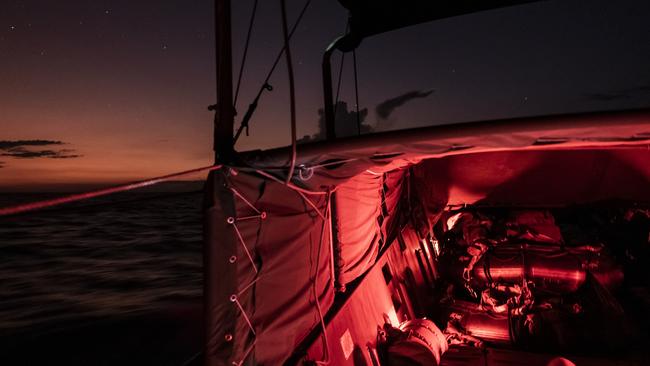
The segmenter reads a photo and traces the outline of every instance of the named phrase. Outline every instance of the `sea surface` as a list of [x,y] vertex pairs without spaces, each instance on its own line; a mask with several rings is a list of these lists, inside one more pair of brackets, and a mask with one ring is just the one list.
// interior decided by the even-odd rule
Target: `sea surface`
[[[202,267],[201,244],[201,193],[195,191],[167,193],[127,193],[64,206],[59,208],[5,218],[0,217],[0,342],[26,334],[33,334],[105,318],[144,313],[184,303],[200,303]],[[30,202],[60,195],[54,194],[0,194],[0,207],[20,202]]]

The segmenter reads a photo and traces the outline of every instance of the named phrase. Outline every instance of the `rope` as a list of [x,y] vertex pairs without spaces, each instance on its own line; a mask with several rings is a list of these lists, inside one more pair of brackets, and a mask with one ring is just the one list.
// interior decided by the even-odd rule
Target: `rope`
[[295,87],[294,74],[291,54],[286,11],[286,0],[280,0],[281,6],[282,28],[284,41],[285,55],[287,67],[289,86],[290,108],[291,136],[291,145],[292,149],[291,154],[291,159],[289,171],[286,179],[286,183],[290,182],[293,176],[296,160],[296,144],[297,146],[296,137],[296,114]]
[[[261,211],[257,208],[237,190],[233,187],[230,187],[231,192],[253,210],[257,213],[257,215],[241,217],[242,218],[228,217],[226,222],[232,226],[240,243],[242,246],[255,272],[255,278],[236,294],[232,294],[228,300],[236,305],[254,337],[256,337],[256,333],[251,320],[245,311],[238,298],[254,285],[255,285],[262,276],[259,275],[259,271],[239,229],[236,224],[237,221],[246,220],[254,218],[258,218],[262,220],[266,219],[267,216],[265,211]],[[242,358],[239,362],[232,362],[232,365],[241,366],[251,353],[256,343],[255,338],[252,343],[249,345]],[[235,263],[237,257],[233,255],[229,259],[229,263]]]
[[296,191],[303,199],[309,205],[314,209],[323,220],[326,220],[325,216],[320,212],[315,204],[305,196],[306,195],[299,191]]
[[259,275],[247,285],[242,289],[238,292],[238,296],[239,296],[243,295],[246,291],[256,283],[257,283],[259,279],[263,277],[262,275]]
[[[302,189],[289,183],[288,184],[277,178],[265,172],[257,170],[257,173],[272,180],[284,185],[293,190],[302,197],[305,203],[315,210],[323,221],[321,231],[316,263],[315,276],[312,282],[312,288],[314,295],[316,308],[318,315],[320,324],[323,330],[323,337],[325,349],[326,361],[316,361],[316,365],[327,365],[330,361],[329,341],[327,337],[326,326],[325,321],[318,294],[317,283],[319,275],[319,268],[321,255],[326,229],[329,225],[329,236],[330,258],[328,262],[332,284],[333,284],[335,272],[332,244],[331,199],[332,189],[325,192],[314,192]],[[255,272],[255,278],[241,289],[238,293],[230,296],[229,300],[236,305],[254,337],[256,333],[251,320],[243,307],[239,301],[239,297],[255,285],[262,276],[259,271],[240,231],[236,224],[237,221],[255,218],[265,219],[267,214],[256,207],[246,197],[233,187],[230,187],[231,192],[255,212],[259,215],[240,217],[242,218],[228,217],[226,220],[228,224],[232,225],[236,235]],[[324,214],[305,194],[326,194],[327,203]],[[254,340],[239,362],[233,362],[233,365],[241,365],[247,359],[255,344]],[[233,264],[237,259],[234,255],[228,260]]]
[[[285,51],[285,44],[276,57],[274,62],[258,92],[255,99],[250,105],[238,129],[233,141],[233,145],[237,142],[243,130],[246,129],[248,136],[248,126],[253,114],[257,107],[258,102],[264,90],[270,91],[274,88],[268,83],[270,79]],[[312,0],[307,0],[300,13],[289,34],[288,38],[291,39],[294,33],[301,21]]]
[[261,214],[261,212],[249,201],[238,191],[234,188],[230,187],[231,191],[237,196],[246,204],[256,212],[257,214]]
[[104,208],[109,205],[114,207],[139,202],[145,202],[155,200],[165,199],[184,196],[203,194],[205,190],[201,189],[201,190],[178,192],[169,192],[158,194],[147,195],[147,196],[128,199],[116,200],[112,200],[109,202],[103,202],[91,204],[86,204],[79,206],[63,206],[51,208],[45,211],[33,212],[36,215],[41,214],[62,213],[69,212],[74,210],[75,213],[86,212],[92,213],[96,211]]
[[5,216],[39,210],[50,207],[57,206],[64,204],[112,194],[132,190],[149,186],[196,173],[206,171],[210,171],[220,169],[223,165],[213,165],[211,166],[203,167],[153,178],[128,184],[115,186],[108,188],[65,196],[47,200],[33,202],[19,205],[0,208],[0,216]]
[[243,248],[256,274],[259,272],[259,271],[251,254],[244,240],[242,235],[235,222],[235,218],[229,217],[227,221],[228,223],[232,225],[235,232],[239,240],[239,241]]
[[254,339],[250,346],[247,349],[244,354],[242,358],[239,362],[232,362],[233,366],[242,366],[252,351],[254,347],[256,344],[256,339]]
[[253,6],[250,19],[243,53],[242,60],[240,67],[239,72],[233,104],[236,108],[244,68],[246,62],[249,45],[257,9],[258,4],[258,0],[255,0]]
[[312,191],[302,188],[298,187],[291,183],[287,183],[272,175],[261,170],[255,170],[256,173],[261,175],[274,181],[282,184],[298,192],[301,192],[310,195],[324,195],[328,194],[328,192],[320,191]]
[[360,158],[351,158],[347,159],[344,159],[332,161],[325,163],[317,164],[308,166],[308,168],[312,169],[321,168],[325,168],[331,166],[339,165],[343,165],[343,164],[360,160]]
[[251,321],[247,315],[238,299],[237,295],[231,295],[230,297],[230,301],[236,304],[249,327],[251,332],[255,337],[256,333],[253,326]]

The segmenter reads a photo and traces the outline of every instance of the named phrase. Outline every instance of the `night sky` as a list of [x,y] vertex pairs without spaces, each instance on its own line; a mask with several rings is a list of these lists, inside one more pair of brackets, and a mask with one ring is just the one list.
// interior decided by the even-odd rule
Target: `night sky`
[[[0,190],[11,191],[75,184],[108,184],[149,177],[211,164],[212,160],[212,114],[205,108],[215,101],[213,6],[212,1],[28,1],[4,0],[0,6]],[[475,120],[585,111],[650,107],[650,1],[549,1],[452,18],[409,28],[365,40],[357,51],[360,109],[367,109],[366,124],[375,131]],[[320,70],[322,51],[346,26],[346,11],[334,0],[313,0],[292,43],[298,102],[298,136],[318,134],[318,110],[322,105]],[[242,117],[282,45],[279,0],[260,0],[237,108]],[[281,63],[271,80],[274,90],[265,94],[251,123],[251,137],[243,136],[236,148],[242,151],[290,144],[285,63]],[[252,0],[233,0],[233,38],[235,79],[239,67]],[[354,109],[351,55],[346,55],[340,99]],[[288,0],[290,19],[294,19],[305,0]],[[335,80],[340,60],[338,53],[334,58]]]

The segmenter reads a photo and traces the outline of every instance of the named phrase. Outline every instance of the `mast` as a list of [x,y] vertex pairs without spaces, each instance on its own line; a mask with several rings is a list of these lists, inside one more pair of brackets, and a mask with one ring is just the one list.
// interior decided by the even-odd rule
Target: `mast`
[[235,110],[233,104],[232,61],[231,28],[231,0],[215,0],[215,38],[216,60],[216,80],[217,104],[210,109],[215,111],[214,126],[214,139],[215,163],[227,163],[233,158],[234,152],[234,144],[233,135]]
[[[232,72],[231,19],[231,0],[214,0],[215,18],[216,81],[217,104],[208,108],[214,111],[214,126],[213,147],[215,154],[215,164],[226,164],[233,161],[234,153],[234,145],[233,134],[235,113],[233,103]],[[220,250],[220,243],[210,234],[205,234],[211,230],[204,230],[203,261],[203,325],[204,329],[203,366],[218,366],[227,364],[223,356],[225,351],[220,346],[224,338],[218,336],[223,317],[219,315],[218,308],[223,305],[224,294],[217,292],[218,282],[224,280],[221,275],[223,263],[218,259],[224,257]],[[209,226],[215,225],[215,218],[204,209],[204,217]],[[213,173],[214,185],[223,185],[223,175]],[[228,198],[222,195],[221,197],[215,197],[216,201],[232,202],[232,197]],[[225,335],[232,340],[232,334]],[[206,188],[209,193],[212,188]]]

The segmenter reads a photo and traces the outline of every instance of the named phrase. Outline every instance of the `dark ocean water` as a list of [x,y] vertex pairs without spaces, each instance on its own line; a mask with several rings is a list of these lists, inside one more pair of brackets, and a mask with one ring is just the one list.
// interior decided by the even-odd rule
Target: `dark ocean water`
[[[184,303],[198,303],[201,296],[201,193],[134,193],[122,194],[46,211],[0,219],[0,341],[44,330],[52,330],[99,319],[144,313]],[[18,202],[26,202],[56,196],[52,194],[0,194],[0,206]]]

